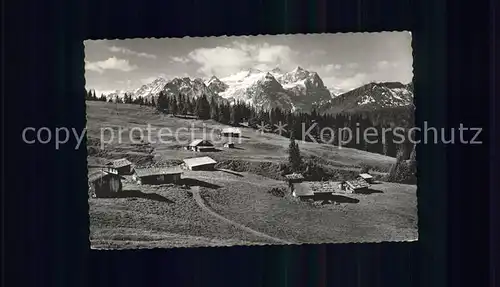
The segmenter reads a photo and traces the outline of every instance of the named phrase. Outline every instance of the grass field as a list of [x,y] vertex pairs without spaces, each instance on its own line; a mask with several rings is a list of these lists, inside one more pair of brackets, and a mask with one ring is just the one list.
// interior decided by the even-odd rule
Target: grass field
[[[249,128],[242,128],[244,136],[234,149],[225,149],[216,144],[221,151],[206,153],[219,162],[238,162],[238,172],[228,170],[206,171],[185,171],[183,178],[191,178],[190,185],[199,186],[200,194],[207,208],[228,220],[223,221],[203,210],[194,200],[189,188],[170,185],[156,186],[138,185],[130,180],[124,180],[124,193],[122,198],[107,198],[89,199],[91,243],[93,248],[135,248],[216,246],[252,244],[277,244],[256,233],[260,233],[293,243],[352,242],[367,242],[413,240],[417,238],[417,209],[416,186],[386,183],[372,185],[373,193],[364,195],[346,195],[345,201],[339,196],[336,204],[307,203],[272,195],[268,191],[274,187],[284,187],[284,182],[277,179],[273,165],[287,160],[288,139],[274,134],[260,134]],[[146,128],[148,124],[155,128],[168,128],[175,134],[179,128],[199,127],[196,131],[185,129],[178,133],[178,138],[185,141],[202,136],[201,130],[204,124],[207,131],[224,127],[216,122],[185,119],[159,114],[153,108],[134,105],[94,102],[87,102],[88,166],[104,163],[108,159],[126,157],[137,165],[161,165],[201,154],[183,150],[178,142],[160,143],[156,132],[150,134],[151,144],[133,145],[129,138],[130,129],[136,127]],[[388,170],[395,160],[386,156],[323,144],[299,142],[302,155],[318,157],[331,167],[355,172],[362,163],[381,171]],[[101,128],[106,127],[129,129],[122,133],[122,142],[116,139],[100,149]],[[249,232],[237,227],[242,225],[256,232]],[[109,133],[103,137],[109,140]]]

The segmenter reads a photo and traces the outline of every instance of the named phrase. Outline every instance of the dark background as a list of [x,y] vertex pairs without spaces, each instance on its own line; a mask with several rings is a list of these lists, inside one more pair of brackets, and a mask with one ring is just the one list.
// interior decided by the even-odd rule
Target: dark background
[[[3,74],[6,88],[2,94],[3,183],[4,223],[4,270],[10,286],[111,286],[120,285],[153,286],[416,286],[486,286],[493,277],[489,263],[489,222],[490,191],[499,190],[498,176],[492,165],[498,166],[498,155],[493,152],[492,134],[498,140],[498,127],[493,126],[493,56],[490,36],[493,32],[491,21],[493,8],[485,1],[443,1],[437,0],[359,1],[270,1],[256,0],[212,1],[40,1],[18,1],[4,2]],[[417,126],[423,127],[423,120],[436,127],[457,127],[460,122],[465,126],[484,127],[480,138],[484,145],[425,145],[417,148],[420,241],[411,243],[396,243],[214,248],[126,251],[89,251],[86,169],[86,148],[75,149],[72,141],[56,152],[53,145],[27,145],[22,142],[21,131],[26,126],[68,127],[82,130],[85,126],[83,39],[301,33],[393,31],[411,30],[413,34],[415,99],[417,108]]]

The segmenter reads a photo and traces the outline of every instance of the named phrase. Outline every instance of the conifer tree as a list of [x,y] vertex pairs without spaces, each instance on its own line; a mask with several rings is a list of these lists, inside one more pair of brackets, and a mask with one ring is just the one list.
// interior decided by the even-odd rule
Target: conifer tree
[[168,99],[170,99],[169,106],[170,112],[174,115],[176,115],[178,113],[178,109],[177,100],[175,96],[172,96]]
[[210,119],[210,105],[207,99],[206,95],[201,95],[203,96],[199,97],[197,102],[196,109],[196,116],[201,119],[205,120]]
[[295,137],[293,132],[292,131],[290,138],[290,142],[288,151],[289,155],[289,160],[290,168],[292,172],[300,172],[302,167],[302,160],[299,147],[297,143],[295,141]]
[[217,121],[218,119],[218,107],[217,102],[216,102],[214,97],[211,98],[210,107],[210,118]]
[[168,100],[166,94],[162,91],[160,91],[157,101],[157,108],[159,111],[168,112]]
[[179,92],[178,103],[178,112],[183,115],[187,114],[187,108],[186,99],[184,95],[180,93]]

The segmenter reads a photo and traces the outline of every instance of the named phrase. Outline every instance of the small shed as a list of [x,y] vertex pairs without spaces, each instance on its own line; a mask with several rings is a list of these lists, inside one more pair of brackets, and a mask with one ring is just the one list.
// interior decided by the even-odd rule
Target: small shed
[[224,143],[224,147],[227,148],[234,148],[235,147],[234,143],[230,142],[226,142],[228,143]]
[[196,158],[193,158],[183,159],[185,167],[189,170],[214,170],[215,168],[216,161],[209,157],[200,157]]
[[291,183],[290,189],[292,196],[297,197],[301,199],[305,199],[312,198],[314,197],[314,193],[310,188],[309,186],[303,183],[293,183],[292,185]]
[[215,149],[213,144],[209,141],[207,140],[200,139],[192,141],[188,146],[185,147],[186,150],[196,151],[197,152],[208,151],[212,151]]
[[88,180],[89,186],[89,190],[92,197],[101,197],[122,191],[122,185],[120,176],[118,174],[110,173],[101,169],[100,171],[90,174]]
[[304,178],[302,174],[298,173],[291,173],[293,174],[289,174],[285,175],[285,177],[289,185],[290,186],[295,183],[300,183],[304,181]]
[[369,185],[366,181],[362,180],[352,180],[350,181],[346,181],[345,184],[345,191],[349,193],[359,193],[367,190],[369,186]]
[[112,172],[116,171],[118,174],[123,175],[129,175],[133,173],[132,163],[125,158],[114,160],[113,161],[107,164],[109,168],[110,172]]
[[367,173],[363,173],[359,174],[359,177],[364,180],[368,183],[373,183],[373,176]]
[[133,178],[138,184],[148,184],[153,185],[160,184],[173,183],[177,183],[181,180],[181,176],[183,172],[180,167],[166,167],[162,168],[152,168],[136,169]]
[[340,183],[339,181],[338,187],[339,189],[345,191],[346,187],[346,181],[341,181]]
[[220,135],[224,137],[232,137],[237,138],[241,137],[241,131],[239,128],[229,127],[221,130]]

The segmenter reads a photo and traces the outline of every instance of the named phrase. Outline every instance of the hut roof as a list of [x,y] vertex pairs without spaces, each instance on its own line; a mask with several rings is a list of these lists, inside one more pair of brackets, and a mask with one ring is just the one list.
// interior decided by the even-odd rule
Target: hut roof
[[121,158],[123,159],[119,159],[115,160],[108,164],[115,168],[119,168],[127,166],[133,164],[125,158]]
[[241,134],[241,130],[239,128],[229,127],[227,128],[223,128],[221,132],[224,133]]
[[168,175],[177,174],[181,174],[184,172],[179,168],[181,167],[165,167],[161,168],[154,167],[150,168],[136,169],[135,172],[138,177],[154,176],[159,175]]
[[199,139],[192,141],[189,145],[190,147],[194,147],[202,144],[205,146],[213,146],[213,145],[210,141],[201,139]]
[[294,185],[293,183],[294,192],[296,196],[313,196],[314,194],[314,193],[310,188],[309,186],[302,183],[295,183]]
[[360,177],[364,179],[369,179],[373,178],[370,174],[366,173],[363,173],[359,174]]
[[289,174],[285,175],[286,178],[290,180],[291,179],[304,179],[303,175],[299,173],[291,173],[293,174]]
[[346,181],[346,185],[347,183],[351,188],[356,189],[365,188],[369,186],[369,184],[363,180],[353,180],[349,181]]
[[90,174],[89,173],[88,180],[91,184],[97,180],[102,179],[108,176],[118,176],[118,175],[101,170],[94,172]]
[[183,160],[186,165],[190,167],[197,166],[205,165],[209,164],[213,164],[217,163],[216,161],[209,157],[198,157],[196,158],[191,158],[185,159]]

